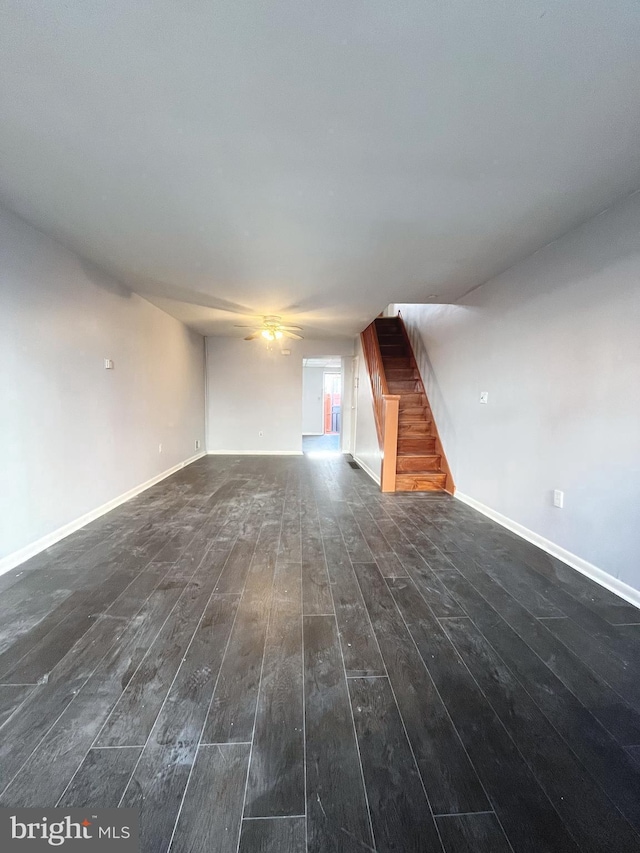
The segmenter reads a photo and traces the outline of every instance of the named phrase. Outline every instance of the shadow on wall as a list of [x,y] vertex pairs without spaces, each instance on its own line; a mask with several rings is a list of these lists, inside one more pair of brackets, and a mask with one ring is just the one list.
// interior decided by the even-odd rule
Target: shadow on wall
[[99,265],[80,256],[79,261],[80,266],[88,280],[97,287],[108,292],[124,298],[131,298],[133,291]]
[[[627,259],[637,259],[640,254],[638,243],[638,232],[640,228],[640,190],[636,190],[617,201],[586,222],[577,223],[573,230],[544,245],[487,281],[482,281],[459,299],[472,306],[477,299],[475,292],[483,287],[482,299],[497,301],[503,311],[513,307],[520,311],[528,302],[537,302],[545,295],[551,295],[566,288],[583,288],[585,282],[622,263]],[[596,228],[607,237],[599,240],[596,245],[583,250],[589,242],[589,228]],[[514,287],[514,280],[527,281],[531,276],[535,276],[535,287]],[[484,287],[492,283],[491,289]]]
[[[441,442],[448,461],[451,466],[453,479],[457,479],[457,437],[452,418],[436,376],[423,339],[418,329],[406,324],[407,333],[410,340]],[[454,310],[461,310],[454,306],[429,305],[423,306],[424,310],[429,312],[433,321],[437,320],[438,313],[442,313]]]

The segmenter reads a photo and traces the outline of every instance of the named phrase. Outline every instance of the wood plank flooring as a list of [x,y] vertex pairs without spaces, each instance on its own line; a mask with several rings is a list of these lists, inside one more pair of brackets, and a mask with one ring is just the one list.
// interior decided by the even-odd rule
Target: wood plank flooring
[[139,807],[143,853],[206,851],[225,853],[429,853],[600,853],[640,851],[640,611],[444,493],[382,495],[365,474],[341,458],[271,457],[204,457],[0,579],[0,806]]

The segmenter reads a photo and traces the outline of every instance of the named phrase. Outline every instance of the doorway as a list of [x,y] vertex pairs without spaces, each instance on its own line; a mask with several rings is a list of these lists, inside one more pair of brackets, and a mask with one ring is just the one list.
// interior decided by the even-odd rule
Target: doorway
[[324,404],[324,435],[340,435],[341,429],[341,382],[342,378],[340,373],[332,373],[324,372],[324,392],[323,396]]
[[342,358],[338,356],[303,358],[303,396],[302,437],[303,453],[339,454],[341,450],[343,389],[343,375]]

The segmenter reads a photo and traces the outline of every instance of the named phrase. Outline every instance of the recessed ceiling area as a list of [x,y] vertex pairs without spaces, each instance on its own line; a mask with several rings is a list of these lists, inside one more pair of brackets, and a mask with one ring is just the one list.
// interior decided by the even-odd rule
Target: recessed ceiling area
[[233,325],[274,313],[302,327],[305,338],[355,335],[389,302],[452,301],[640,186],[640,48],[640,5],[634,0],[493,0],[324,2],[223,0],[216,2],[50,0],[45,4],[4,0],[0,28],[0,202],[203,334],[239,335]]

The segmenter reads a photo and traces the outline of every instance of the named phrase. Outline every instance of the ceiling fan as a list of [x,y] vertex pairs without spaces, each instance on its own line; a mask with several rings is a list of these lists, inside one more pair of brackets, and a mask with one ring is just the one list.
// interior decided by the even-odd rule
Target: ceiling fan
[[262,324],[256,328],[256,325],[246,325],[234,324],[238,328],[249,328],[254,330],[251,334],[246,336],[243,340],[253,340],[259,337],[262,337],[269,341],[274,341],[284,337],[301,341],[303,337],[295,333],[295,331],[302,331],[301,327],[294,325],[284,325],[280,322],[282,317],[275,315],[263,316]]

